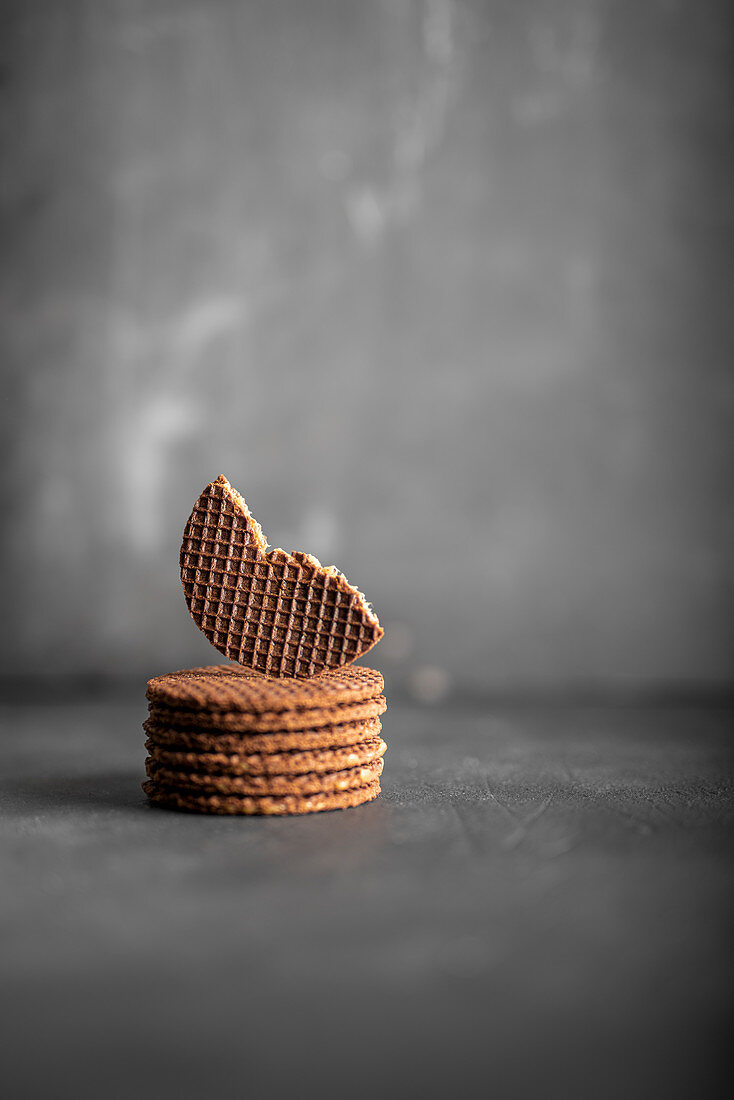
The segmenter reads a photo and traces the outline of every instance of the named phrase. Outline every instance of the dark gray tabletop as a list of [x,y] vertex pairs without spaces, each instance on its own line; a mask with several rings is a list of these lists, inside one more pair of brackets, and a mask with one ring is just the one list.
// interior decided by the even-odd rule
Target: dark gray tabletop
[[532,707],[419,709],[392,704],[383,724],[388,747],[381,799],[357,810],[286,819],[231,819],[190,816],[150,808],[141,793],[144,703],[99,701],[2,708],[2,1076],[7,1097],[162,1097],[328,1095],[547,1097],[708,1097],[726,1094],[722,1079],[731,979],[731,714],[722,709]]

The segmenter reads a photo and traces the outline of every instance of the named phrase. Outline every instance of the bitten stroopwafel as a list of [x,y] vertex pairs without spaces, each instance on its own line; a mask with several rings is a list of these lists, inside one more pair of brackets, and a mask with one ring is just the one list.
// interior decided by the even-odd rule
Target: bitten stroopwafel
[[261,528],[251,515],[243,498],[222,475],[203,490],[185,527],[180,556],[181,579],[189,612],[203,633],[220,652],[242,665],[274,677],[311,678],[323,670],[348,665],[373,647],[384,632],[362,593],[351,585],[336,568],[322,566],[317,559],[303,552],[269,551]]

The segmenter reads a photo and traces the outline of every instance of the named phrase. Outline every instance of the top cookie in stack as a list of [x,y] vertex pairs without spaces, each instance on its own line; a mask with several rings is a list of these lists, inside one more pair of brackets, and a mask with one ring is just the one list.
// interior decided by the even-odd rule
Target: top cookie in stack
[[186,670],[154,678],[148,684],[149,716],[143,727],[148,735],[145,792],[152,801],[173,808],[224,814],[289,814],[350,807],[369,801],[378,795],[384,745],[379,717],[386,709],[381,675],[372,669],[356,668],[328,671],[307,681],[274,680],[231,665]]
[[358,805],[377,796],[385,749],[379,717],[386,708],[381,674],[371,669],[352,667],[352,662],[375,645],[384,633],[366,600],[334,567],[324,567],[309,554],[269,551],[261,529],[249,512],[244,500],[222,475],[203,490],[186,525],[180,557],[181,578],[189,611],[202,632],[221,653],[239,663],[185,670],[155,678],[148,683],[149,717],[144,726],[148,735],[145,791],[152,801],[169,807],[215,813],[301,813]]

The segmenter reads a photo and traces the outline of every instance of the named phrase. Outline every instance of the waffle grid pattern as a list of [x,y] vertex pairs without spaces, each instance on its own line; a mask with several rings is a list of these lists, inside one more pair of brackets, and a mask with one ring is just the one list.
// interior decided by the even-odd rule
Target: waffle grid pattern
[[355,667],[327,671],[306,681],[297,680],[271,679],[236,666],[219,665],[181,670],[148,680],[146,695],[153,705],[210,712],[240,712],[250,714],[273,712],[291,713],[315,709],[323,709],[370,701],[379,696],[384,686],[382,675],[374,669]]
[[383,634],[382,629],[359,592],[334,570],[324,568],[310,555],[300,552],[289,554],[279,549],[267,552],[261,529],[248,513],[242,498],[233,491],[224,477],[208,485],[197,501],[184,531],[180,560],[182,585],[191,616],[208,639],[224,656],[270,676],[308,678],[324,669],[347,665],[373,647]]

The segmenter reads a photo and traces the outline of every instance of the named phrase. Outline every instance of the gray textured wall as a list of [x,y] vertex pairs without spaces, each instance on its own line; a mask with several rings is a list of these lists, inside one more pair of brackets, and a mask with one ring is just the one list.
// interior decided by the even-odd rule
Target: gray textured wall
[[418,691],[438,694],[448,681],[472,686],[728,681],[732,643],[732,320],[731,21],[728,3],[470,0],[137,0],[27,0],[3,5],[2,342],[4,669],[149,674],[216,656],[187,617],[176,559],[184,520],[204,483],[223,471],[243,493],[272,543],[332,560],[368,594],[389,632],[373,663],[411,675]]

